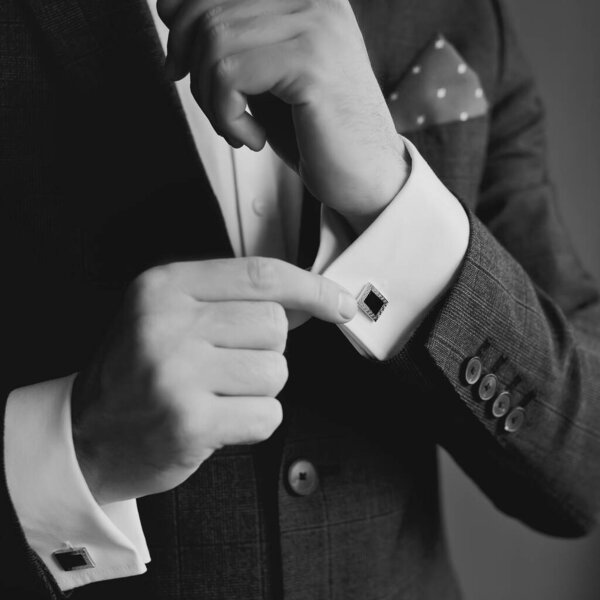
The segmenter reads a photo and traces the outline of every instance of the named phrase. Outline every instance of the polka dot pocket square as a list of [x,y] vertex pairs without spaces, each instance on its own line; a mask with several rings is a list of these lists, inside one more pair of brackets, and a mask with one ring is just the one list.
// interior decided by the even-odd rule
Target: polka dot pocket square
[[439,36],[421,52],[399,84],[388,96],[388,105],[394,120],[397,131],[401,133],[420,129],[433,125],[457,121],[465,121],[485,114],[488,109],[488,103],[478,76],[465,62],[453,46],[443,36]]

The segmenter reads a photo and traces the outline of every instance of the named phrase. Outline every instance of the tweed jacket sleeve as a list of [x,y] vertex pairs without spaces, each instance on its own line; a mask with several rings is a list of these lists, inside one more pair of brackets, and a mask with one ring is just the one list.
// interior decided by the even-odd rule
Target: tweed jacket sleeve
[[[455,283],[405,350],[389,363],[399,373],[416,372],[429,390],[423,411],[428,424],[434,422],[438,440],[501,510],[544,532],[555,535],[574,536],[588,532],[600,516],[600,302],[597,289],[576,259],[554,206],[554,192],[547,173],[543,110],[530,74],[501,7],[498,14],[504,49],[491,120],[488,153],[478,205],[468,212],[471,229],[468,251]],[[499,418],[492,413],[493,400],[503,391],[509,391],[510,410],[521,406],[526,420],[519,431],[511,433],[507,415]],[[480,395],[481,376],[495,374],[498,384],[493,397],[484,402]],[[468,360],[478,356],[483,367],[479,381],[471,386],[466,379]]]

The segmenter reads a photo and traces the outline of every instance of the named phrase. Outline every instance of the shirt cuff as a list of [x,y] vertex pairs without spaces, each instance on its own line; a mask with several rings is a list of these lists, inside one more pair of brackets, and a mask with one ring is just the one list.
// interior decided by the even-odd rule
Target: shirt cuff
[[469,238],[469,225],[467,216],[461,204],[441,182],[411,142],[404,137],[404,142],[411,161],[411,171],[403,188],[373,223],[357,238],[353,240],[346,224],[338,214],[326,207],[322,207],[321,241],[312,271],[320,273],[343,286],[358,299],[369,283],[388,301],[376,322],[360,309],[350,322],[340,325],[340,329],[361,354],[379,360],[387,360],[399,352],[436,302],[453,281],[466,252]]
[[[71,432],[71,390],[75,375],[17,389],[10,394],[7,403],[5,419],[5,466],[9,493],[28,542],[44,562],[63,591],[101,580],[125,577],[144,573],[150,559],[135,500],[117,502],[102,506],[97,504],[86,483],[77,461]],[[57,550],[84,547],[95,566],[79,570],[64,571],[52,555]]]

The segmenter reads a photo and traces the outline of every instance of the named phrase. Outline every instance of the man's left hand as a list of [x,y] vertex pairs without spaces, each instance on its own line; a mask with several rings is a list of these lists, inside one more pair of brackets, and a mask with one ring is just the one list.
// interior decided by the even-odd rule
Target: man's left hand
[[[370,64],[363,38],[348,0],[158,0],[159,13],[170,29],[168,48],[167,71],[171,78],[180,79],[190,72],[192,93],[218,133],[236,148],[243,145],[258,151],[268,141],[281,158],[295,169],[315,198],[342,214],[359,233],[383,210],[405,183],[408,171],[402,139],[396,133],[393,121]],[[246,112],[248,101],[253,114]]]

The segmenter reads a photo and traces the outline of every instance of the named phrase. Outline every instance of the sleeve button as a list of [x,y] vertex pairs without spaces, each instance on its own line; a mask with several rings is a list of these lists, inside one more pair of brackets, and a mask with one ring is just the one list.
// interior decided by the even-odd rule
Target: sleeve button
[[493,374],[486,374],[481,380],[479,384],[478,391],[479,398],[483,401],[487,401],[494,397],[497,389],[498,382],[497,377]]
[[464,376],[466,381],[469,385],[473,385],[477,383],[481,377],[482,369],[482,363],[479,357],[475,356],[470,358],[465,367]]
[[521,407],[517,407],[510,412],[507,417],[504,426],[504,428],[507,432],[512,433],[517,432],[522,426],[525,420],[525,410]]
[[509,392],[505,391],[498,395],[494,402],[492,406],[492,413],[494,417],[499,418],[503,417],[509,412],[511,404],[511,400]]

